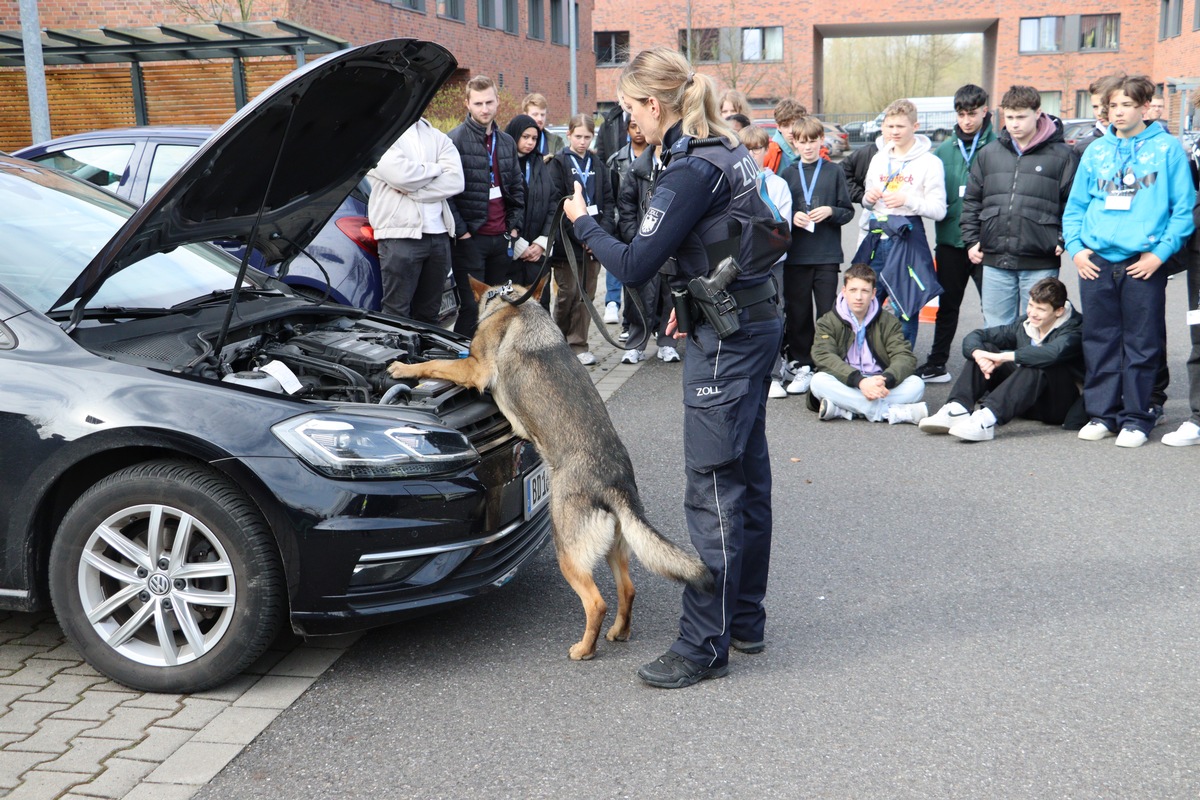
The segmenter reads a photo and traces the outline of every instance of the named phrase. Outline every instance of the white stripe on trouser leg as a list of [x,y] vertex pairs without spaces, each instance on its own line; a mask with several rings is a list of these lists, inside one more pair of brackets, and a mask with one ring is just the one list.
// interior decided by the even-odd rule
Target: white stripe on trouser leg
[[[717,476],[717,469],[712,471],[713,479],[714,502],[719,523],[724,564],[723,574],[724,576],[721,589],[722,593],[721,607],[722,615],[721,633],[727,631],[727,590],[729,569],[728,564],[728,555],[726,545],[726,534],[725,525],[720,503]],[[710,642],[714,657],[709,666],[713,666],[720,657],[714,645]]]

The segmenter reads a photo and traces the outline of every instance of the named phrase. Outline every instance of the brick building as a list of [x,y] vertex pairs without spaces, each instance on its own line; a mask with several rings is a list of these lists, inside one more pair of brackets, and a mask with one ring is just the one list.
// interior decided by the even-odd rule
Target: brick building
[[[515,112],[514,104],[528,92],[540,92],[549,98],[551,122],[565,122],[570,112],[570,62],[566,0],[252,0],[252,21],[286,20],[355,45],[391,37],[413,37],[437,41],[453,52],[461,67],[454,79],[461,81],[474,74],[488,74],[501,84],[502,120]],[[235,75],[244,74],[245,96],[252,97],[295,66],[295,58],[247,59],[242,73],[232,70],[227,60],[148,62],[142,67],[108,63],[83,66],[47,66],[52,135],[144,122],[220,124],[235,111]],[[172,0],[39,0],[39,23],[42,29],[63,29],[95,35],[103,28],[172,26],[203,21],[180,10],[185,3]],[[0,102],[7,111],[0,123],[0,149],[14,149],[29,143],[29,123],[23,67],[0,67]],[[578,103],[581,111],[595,108],[594,57],[591,48],[592,0],[576,0],[579,52],[577,56]],[[20,38],[19,0],[0,0],[0,33],[11,48]],[[141,108],[135,108],[133,87],[141,81],[146,96]],[[460,102],[444,113],[466,114]],[[192,6],[221,5],[201,0]],[[43,37],[44,41],[62,43],[59,39]]]
[[641,7],[633,17],[625,1],[598,0],[594,17],[597,63],[596,84],[601,103],[615,99],[616,82],[628,53],[661,44],[686,50],[690,26],[694,62],[726,87],[734,83],[754,86],[752,102],[766,108],[777,98],[791,95],[818,113],[824,108],[823,46],[829,38],[950,33],[982,33],[983,73],[978,80],[995,97],[1013,83],[1032,84],[1043,92],[1043,107],[1064,117],[1091,116],[1085,88],[1094,77],[1119,71],[1148,74],[1167,91],[1171,121],[1179,120],[1183,90],[1200,76],[1200,0],[1094,0],[1082,4],[1065,0],[959,0],[953,3],[919,0],[900,3],[820,3],[809,0],[703,0]]

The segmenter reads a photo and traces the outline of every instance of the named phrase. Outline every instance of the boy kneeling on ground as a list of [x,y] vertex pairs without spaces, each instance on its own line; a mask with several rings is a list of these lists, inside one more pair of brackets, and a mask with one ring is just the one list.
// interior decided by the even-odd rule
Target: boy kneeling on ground
[[[968,363],[951,391],[947,403],[934,415],[920,421],[919,428],[930,433],[948,434],[967,441],[987,441],[993,439],[996,426],[1005,424],[1016,416],[1040,420],[1049,424],[1062,424],[1079,399],[1079,390],[1084,374],[1082,347],[1082,316],[1071,307],[1065,286],[1058,278],[1046,277],[1031,287],[1025,316],[1015,323],[973,331],[964,338],[962,348]],[[978,400],[981,407],[971,412]]]
[[876,422],[917,423],[929,413],[922,400],[925,384],[915,374],[916,360],[898,319],[890,313],[881,313],[880,303],[875,294],[876,273],[868,264],[855,264],[845,272],[843,288],[832,309],[817,320],[812,355],[816,371],[809,389],[809,408],[819,408],[820,420],[851,419],[856,415]]

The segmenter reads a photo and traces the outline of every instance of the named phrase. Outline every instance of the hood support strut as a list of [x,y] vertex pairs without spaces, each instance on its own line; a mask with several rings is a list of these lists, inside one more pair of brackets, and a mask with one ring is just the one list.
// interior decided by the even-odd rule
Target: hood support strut
[[234,310],[237,306],[242,284],[245,279],[254,245],[257,241],[261,220],[279,168],[283,152],[289,141],[289,135],[299,102],[299,98],[293,95],[286,125],[267,181],[262,200],[249,235],[232,291],[227,304],[221,328],[214,344],[214,351],[219,358],[226,341]]

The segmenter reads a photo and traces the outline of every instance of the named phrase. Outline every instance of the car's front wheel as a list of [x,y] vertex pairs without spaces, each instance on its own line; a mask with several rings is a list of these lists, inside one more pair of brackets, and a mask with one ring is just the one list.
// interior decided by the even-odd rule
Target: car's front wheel
[[248,667],[270,644],[284,615],[284,581],[278,553],[261,513],[231,481],[199,465],[174,460],[150,462],[125,468],[89,488],[68,511],[53,542],[49,572],[51,596],[58,620],[70,640],[92,666],[117,681],[135,689],[177,693],[198,691],[221,683]]

